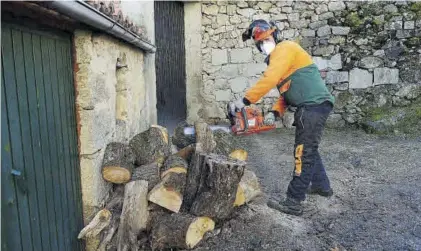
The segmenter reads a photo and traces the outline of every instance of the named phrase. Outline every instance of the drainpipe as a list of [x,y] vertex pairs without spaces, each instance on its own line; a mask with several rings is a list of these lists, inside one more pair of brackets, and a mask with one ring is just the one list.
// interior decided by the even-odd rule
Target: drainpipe
[[76,20],[87,24],[130,43],[139,48],[147,52],[152,53],[156,52],[156,47],[152,44],[146,41],[145,41],[136,34],[130,31],[124,27],[116,21],[112,19],[103,13],[97,10],[88,4],[82,1],[79,0],[75,1],[55,1],[49,2],[49,6],[61,13],[70,17]]

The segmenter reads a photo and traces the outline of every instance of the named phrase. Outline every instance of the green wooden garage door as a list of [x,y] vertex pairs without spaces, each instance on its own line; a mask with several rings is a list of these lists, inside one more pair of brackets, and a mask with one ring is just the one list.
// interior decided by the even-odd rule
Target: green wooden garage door
[[53,250],[81,250],[81,245],[77,239],[77,235],[82,226],[80,179],[76,129],[74,88],[72,78],[71,37],[66,34],[51,33],[46,31],[37,31],[9,24],[2,24],[1,36],[2,48],[2,56],[1,117],[2,121],[1,136],[2,151],[1,156],[2,206],[2,250],[19,251],[38,250],[42,251]]

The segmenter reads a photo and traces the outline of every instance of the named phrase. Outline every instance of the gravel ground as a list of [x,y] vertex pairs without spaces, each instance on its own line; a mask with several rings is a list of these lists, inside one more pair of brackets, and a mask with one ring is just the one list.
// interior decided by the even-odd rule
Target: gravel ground
[[361,131],[325,131],[320,151],[334,190],[334,196],[329,199],[314,195],[308,196],[305,202],[306,210],[303,216],[299,217],[287,215],[268,208],[265,203],[268,197],[282,199],[292,176],[294,130],[279,129],[275,131],[241,137],[240,141],[249,152],[249,164],[260,179],[262,187],[266,195],[252,203],[241,208],[233,219],[218,228],[214,236],[201,244],[196,250],[232,251],[239,250],[421,250],[421,138],[409,139],[394,137],[380,137],[368,135]]

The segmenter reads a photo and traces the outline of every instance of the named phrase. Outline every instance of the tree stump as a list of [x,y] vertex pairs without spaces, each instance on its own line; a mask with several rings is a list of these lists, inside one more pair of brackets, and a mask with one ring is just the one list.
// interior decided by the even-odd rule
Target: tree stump
[[121,143],[113,142],[108,144],[105,150],[102,165],[102,175],[104,180],[117,184],[122,184],[127,182],[130,180],[132,171],[133,170],[135,158],[132,149],[128,145]]
[[208,217],[197,217],[185,214],[161,214],[154,222],[151,233],[151,242],[152,250],[161,250],[173,248],[192,249],[202,240],[205,233],[214,229],[215,225],[214,221]]
[[190,170],[194,173],[198,171],[200,178],[197,191],[190,209],[190,213],[197,216],[207,216],[214,219],[223,220],[228,218],[234,209],[234,204],[239,183],[243,175],[245,167],[245,162],[243,161],[236,160],[220,155],[212,154],[204,156],[201,154],[198,159],[199,163],[196,163],[191,167],[200,169],[197,171]]
[[135,154],[136,160],[135,164],[139,166],[151,163],[158,161],[158,162],[170,155],[171,150],[171,146],[169,143],[169,139],[168,134],[166,128],[157,125],[153,125],[147,130],[134,136],[130,141],[129,144]]

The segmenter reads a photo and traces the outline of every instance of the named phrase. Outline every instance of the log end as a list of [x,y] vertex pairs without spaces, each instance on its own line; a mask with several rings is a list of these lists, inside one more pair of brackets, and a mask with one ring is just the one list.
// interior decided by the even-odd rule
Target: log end
[[232,151],[230,155],[228,156],[231,158],[243,161],[246,161],[248,157],[248,152],[242,149],[237,149],[233,151]]
[[153,188],[149,194],[148,199],[151,203],[152,202],[173,212],[178,213],[180,210],[183,199],[183,196],[179,193],[180,192],[167,190],[164,186],[161,186]]
[[207,217],[197,217],[190,225],[187,231],[186,236],[186,246],[189,248],[194,248],[203,238],[206,232],[213,231],[215,226],[215,223],[211,218]]
[[234,204],[235,208],[236,207],[240,206],[246,203],[245,191],[244,190],[241,186],[240,184],[237,189],[236,196]]
[[172,173],[180,174],[184,173],[185,174],[187,173],[187,169],[184,167],[175,167],[171,168],[165,171],[161,174],[161,179],[163,179],[167,174]]
[[126,168],[121,167],[117,166],[105,166],[102,171],[103,177],[106,181],[117,184],[123,184],[131,180],[131,171]]

